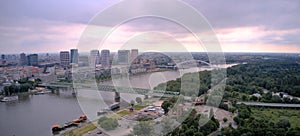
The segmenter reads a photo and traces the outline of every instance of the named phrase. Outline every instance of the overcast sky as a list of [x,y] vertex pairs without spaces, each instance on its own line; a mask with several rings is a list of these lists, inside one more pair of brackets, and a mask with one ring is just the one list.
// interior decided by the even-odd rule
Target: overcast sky
[[[222,48],[226,52],[300,52],[300,0],[253,0],[249,1],[243,0],[186,0],[185,2],[189,4],[201,13],[206,19],[217,36]],[[116,0],[13,0],[0,0],[0,54],[12,53],[57,52],[74,48],[78,48],[78,42],[81,36],[91,19],[96,18],[100,12],[120,2]],[[114,51],[124,47],[119,46],[126,43],[126,46],[132,48],[141,48],[150,46],[163,48],[164,51],[183,44],[189,51],[205,51],[205,49],[198,47],[193,35],[188,31],[177,24],[172,22],[156,18],[140,18],[123,24],[115,30],[107,40],[107,44],[103,47]],[[168,8],[161,9],[157,9],[143,1],[129,4],[121,9],[122,13],[110,14],[105,17],[110,18],[118,18],[130,14],[134,14],[148,10],[155,10],[163,12],[163,10],[172,11],[173,15],[177,17],[190,16],[184,11],[180,11],[174,12],[178,7],[167,1],[163,1],[158,5],[168,5]],[[110,21],[103,20],[98,27],[100,31],[114,26],[105,25]],[[187,20],[191,22],[198,23],[196,20]],[[200,29],[195,33],[203,33]],[[88,49],[94,48],[87,45]]]

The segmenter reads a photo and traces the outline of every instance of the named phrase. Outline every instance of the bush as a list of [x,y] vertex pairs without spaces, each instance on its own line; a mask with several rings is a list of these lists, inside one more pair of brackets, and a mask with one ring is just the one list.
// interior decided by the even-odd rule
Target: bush
[[141,103],[142,101],[143,100],[139,97],[136,97],[135,101],[138,103]]
[[227,118],[223,118],[223,121],[226,122],[229,120]]
[[99,123],[101,127],[106,130],[113,130],[114,129],[119,125],[117,119],[110,118],[104,117],[100,118],[98,121],[98,125]]

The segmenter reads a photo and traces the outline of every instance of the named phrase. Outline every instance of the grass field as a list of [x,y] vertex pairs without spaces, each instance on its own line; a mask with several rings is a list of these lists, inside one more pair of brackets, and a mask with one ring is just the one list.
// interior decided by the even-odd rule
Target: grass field
[[[86,133],[90,131],[95,129],[97,127],[91,123],[89,123],[85,125],[66,132],[61,135],[62,136],[81,136]],[[119,119],[117,118],[122,117],[129,114],[132,114],[132,112],[130,112],[128,108],[126,108],[117,112],[115,113],[117,114],[112,114],[107,117],[112,118],[114,118]],[[152,103],[148,101],[145,101],[141,103],[133,106],[134,110],[136,111],[140,110],[144,108],[148,105]]]
[[[129,114],[131,114],[133,113],[128,110],[130,109],[125,109],[121,110],[115,113],[119,116],[122,117]],[[146,107],[148,105],[144,103],[140,103],[142,104],[135,105],[133,106],[134,110],[133,114],[134,113],[136,113],[134,112],[142,109]]]
[[265,108],[251,108],[252,112],[252,116],[256,118],[263,118],[271,121],[275,123],[279,120],[282,119],[288,119],[290,121],[291,125],[291,127],[295,127],[300,126],[300,110],[292,109],[283,109]]
[[66,132],[61,135],[62,136],[81,136],[86,133],[97,128],[96,127],[94,124],[90,123],[87,124],[81,127],[77,128],[74,129]]

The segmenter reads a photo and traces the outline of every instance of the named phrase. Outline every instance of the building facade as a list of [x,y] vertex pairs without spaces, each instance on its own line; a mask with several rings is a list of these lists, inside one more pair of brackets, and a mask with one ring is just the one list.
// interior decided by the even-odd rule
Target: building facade
[[79,61],[78,65],[82,67],[89,66],[89,57],[87,56],[79,56]]
[[104,67],[110,67],[110,51],[108,50],[102,50],[101,53],[101,65]]
[[20,56],[20,65],[23,66],[27,65],[27,58],[25,53],[21,53]]
[[27,65],[30,66],[38,66],[38,55],[36,54],[31,54],[27,56]]
[[131,52],[130,63],[137,63],[138,51],[138,49],[132,49]]
[[65,68],[69,67],[70,65],[70,56],[68,51],[61,51],[60,54],[60,65]]
[[99,50],[92,50],[90,51],[89,62],[89,66],[93,67],[94,66],[95,66],[100,63],[100,57]]
[[78,49],[72,49],[70,50],[71,54],[71,63],[79,64],[78,63],[78,58],[79,60],[78,56],[79,58]]
[[118,63],[121,64],[128,64],[129,63],[130,51],[128,50],[118,50]]

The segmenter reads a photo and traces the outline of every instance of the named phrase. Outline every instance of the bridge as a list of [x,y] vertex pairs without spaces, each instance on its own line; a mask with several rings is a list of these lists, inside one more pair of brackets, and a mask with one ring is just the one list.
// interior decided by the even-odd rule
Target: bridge
[[176,64],[176,67],[181,69],[188,68],[190,67],[188,66],[183,66],[186,65],[192,65],[192,67],[196,66],[201,63],[205,64],[209,66],[211,66],[213,65],[205,61],[199,60],[187,60],[189,61],[184,61]]
[[260,107],[264,107],[279,108],[295,108],[299,109],[300,108],[300,104],[293,104],[277,103],[270,103],[254,102],[237,102],[238,105],[243,104],[251,106]]
[[144,95],[148,96],[148,95],[152,96],[156,96],[171,97],[181,94],[178,92],[169,91],[161,90],[157,90],[138,88],[125,87],[108,85],[97,84],[97,88],[95,85],[96,84],[88,84],[78,83],[72,84],[74,83],[58,82],[51,82],[53,83],[42,84],[38,85],[42,87],[63,88],[67,88],[90,89],[94,89],[99,91],[116,92],[116,99],[118,95],[119,97],[119,93],[127,93]]

